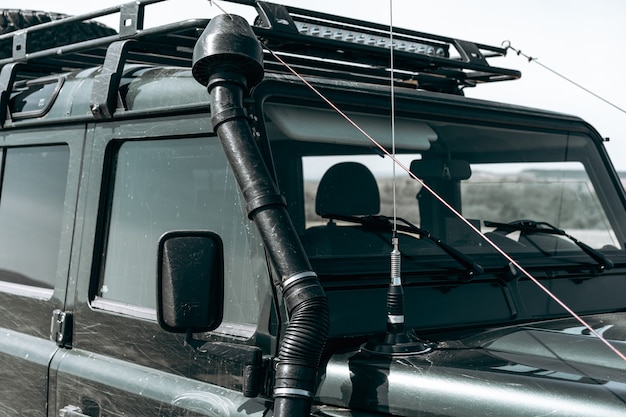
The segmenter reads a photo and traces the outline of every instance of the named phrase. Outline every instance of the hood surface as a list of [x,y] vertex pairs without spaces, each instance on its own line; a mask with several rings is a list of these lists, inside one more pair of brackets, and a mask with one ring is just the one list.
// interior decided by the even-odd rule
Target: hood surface
[[[362,350],[333,356],[329,360],[317,400],[331,407],[322,408],[327,415],[343,415],[338,411],[344,407],[356,411],[411,416],[525,416],[602,417],[626,415],[626,362],[585,329],[572,320],[560,320],[538,324],[495,330],[456,340],[439,341],[430,353],[392,357],[372,354]],[[589,317],[592,326],[611,342],[620,351],[626,354],[626,314]]]

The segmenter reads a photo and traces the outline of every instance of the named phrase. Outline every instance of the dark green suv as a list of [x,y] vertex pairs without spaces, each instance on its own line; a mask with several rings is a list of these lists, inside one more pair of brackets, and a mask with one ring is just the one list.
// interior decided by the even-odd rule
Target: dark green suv
[[[487,61],[505,54],[503,48],[383,26],[254,0],[240,1],[255,7],[258,16],[252,25],[239,16],[226,15],[143,29],[143,15],[153,1],[145,0],[75,18],[62,16],[0,36],[0,240],[0,415],[5,416],[438,416],[626,416],[626,195],[596,129],[577,117],[463,97],[463,90],[479,84],[520,78],[518,71],[490,65]],[[88,21],[96,16],[120,12],[120,28],[114,31]]]

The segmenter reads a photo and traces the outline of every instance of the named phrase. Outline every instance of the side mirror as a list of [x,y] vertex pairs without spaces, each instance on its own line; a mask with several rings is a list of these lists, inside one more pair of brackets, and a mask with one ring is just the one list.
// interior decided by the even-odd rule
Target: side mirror
[[164,234],[159,240],[158,251],[157,317],[161,327],[170,332],[182,333],[186,332],[189,340],[193,332],[204,332],[213,330],[221,324],[223,315],[224,281],[224,273],[223,246],[221,238],[216,233],[205,231],[177,231]]

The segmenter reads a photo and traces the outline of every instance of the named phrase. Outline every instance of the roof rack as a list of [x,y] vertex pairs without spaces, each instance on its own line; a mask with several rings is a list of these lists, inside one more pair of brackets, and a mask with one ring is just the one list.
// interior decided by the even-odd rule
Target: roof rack
[[[388,26],[298,8],[251,0],[229,0],[233,2],[256,6],[259,13],[254,29],[266,46],[275,52],[289,55],[287,61],[294,64],[302,74],[321,75],[332,78],[351,78],[360,81],[388,84],[390,75],[390,48],[394,49],[394,78],[397,84],[450,93],[459,93],[462,88],[475,86],[480,83],[519,79],[521,75],[520,71],[490,66],[487,58],[506,56],[506,49],[467,41],[394,27],[392,37]],[[266,61],[266,67],[278,71],[286,71],[270,56]]]
[[[0,35],[0,124],[4,122],[3,112],[15,82],[47,75],[100,66],[104,67],[97,78],[92,97],[92,111],[96,117],[111,117],[116,105],[115,95],[110,94],[116,90],[125,64],[167,65],[191,67],[193,49],[197,39],[210,19],[188,20],[148,29],[143,29],[145,6],[165,0],[140,0],[78,16],[68,17]],[[253,29],[267,49],[281,55],[302,74],[344,79],[377,84],[388,84],[391,40],[388,26],[255,0],[227,0],[231,2],[255,7],[258,14]],[[396,85],[458,94],[463,88],[481,83],[515,79],[521,76],[519,71],[489,66],[486,59],[506,55],[506,49],[479,44],[441,36],[393,28],[394,78]],[[52,46],[30,41],[37,37],[49,39],[48,34],[61,29],[68,30],[88,24],[94,19],[120,13],[119,31],[109,30],[87,40],[58,42]],[[266,53],[265,62],[267,72],[288,72],[270,53]],[[2,56],[2,50],[11,50],[10,56]]]

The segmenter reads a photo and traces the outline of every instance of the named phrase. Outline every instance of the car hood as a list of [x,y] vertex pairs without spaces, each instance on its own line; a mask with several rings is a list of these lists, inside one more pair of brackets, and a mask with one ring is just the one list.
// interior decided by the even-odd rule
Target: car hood
[[[576,321],[567,319],[489,331],[463,338],[436,342],[429,353],[391,356],[370,353],[364,349],[332,356],[327,363],[317,397],[322,415],[346,415],[343,410],[400,415],[423,416],[531,416],[604,417],[626,415],[626,362]],[[626,314],[589,316],[589,323],[621,352],[626,353]]]

